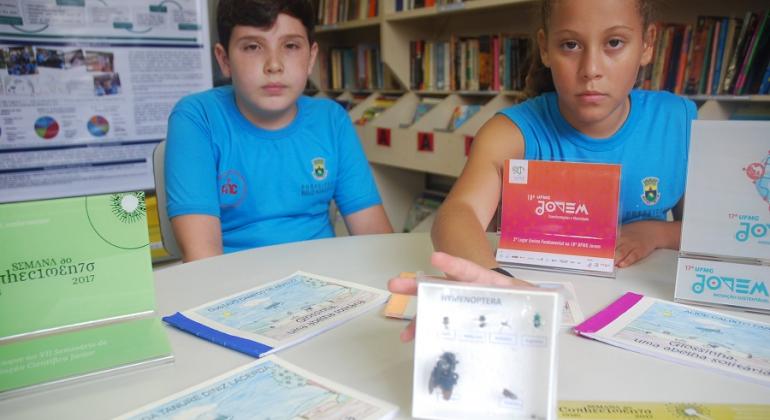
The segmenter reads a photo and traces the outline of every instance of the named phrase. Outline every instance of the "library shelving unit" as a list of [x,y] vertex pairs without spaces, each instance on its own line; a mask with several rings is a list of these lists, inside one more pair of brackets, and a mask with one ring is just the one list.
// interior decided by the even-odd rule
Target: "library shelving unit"
[[[413,200],[426,186],[426,176],[457,177],[462,171],[473,136],[483,123],[501,109],[521,101],[524,97],[521,91],[416,90],[410,79],[414,73],[411,45],[414,41],[446,42],[452,37],[462,38],[496,34],[531,36],[537,24],[538,1],[529,0],[467,0],[463,2],[435,0],[436,5],[409,10],[396,11],[396,4],[407,4],[407,0],[379,0],[378,17],[318,26],[317,37],[322,51],[339,46],[350,47],[363,43],[378,44],[385,74],[382,89],[343,89],[331,90],[322,73],[329,68],[318,64],[310,80],[320,95],[349,101],[357,98],[349,112],[355,122],[370,109],[381,94],[397,95],[395,103],[366,124],[355,125],[368,159],[371,163],[389,216],[396,230],[400,231]],[[742,18],[747,11],[761,12],[770,7],[766,0],[680,0],[659,2],[655,20],[695,25],[699,16],[725,16]],[[770,115],[770,95],[689,95],[699,105],[699,119],[728,119],[734,116]],[[478,111],[453,131],[448,128],[453,112],[461,105],[478,105]],[[427,97],[435,104],[418,119],[414,120],[415,110]]]

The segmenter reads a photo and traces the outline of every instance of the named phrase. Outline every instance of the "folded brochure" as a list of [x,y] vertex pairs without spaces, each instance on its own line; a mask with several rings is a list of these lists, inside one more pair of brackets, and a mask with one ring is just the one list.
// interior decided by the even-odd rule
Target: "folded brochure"
[[764,385],[770,386],[770,324],[755,321],[644,296],[629,292],[604,309],[575,328],[577,333],[615,346],[682,364],[711,370]]
[[267,419],[342,419],[375,420],[393,418],[399,409],[395,406],[313,374],[274,356],[270,356],[253,362],[161,400],[128,413],[117,418],[123,420],[138,420],[162,418],[250,419],[257,417]]
[[162,318],[168,324],[202,338],[255,357],[260,357],[294,344],[349,320],[371,309],[382,305],[387,299],[388,293],[382,290],[299,271],[282,279],[181,312]]

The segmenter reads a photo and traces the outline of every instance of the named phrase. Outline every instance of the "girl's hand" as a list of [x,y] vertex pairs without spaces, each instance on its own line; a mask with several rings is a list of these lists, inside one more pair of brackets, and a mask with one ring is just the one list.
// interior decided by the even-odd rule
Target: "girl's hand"
[[[431,257],[431,264],[436,268],[445,273],[449,279],[483,285],[492,285],[521,288],[536,288],[532,285],[524,281],[501,274],[464,259],[440,252],[434,252]],[[417,279],[413,278],[397,277],[389,280],[388,286],[389,292],[401,294],[416,295],[417,291]],[[415,320],[413,320],[401,334],[400,337],[403,342],[411,341],[415,335]]]
[[681,227],[680,222],[649,221],[640,221],[621,226],[620,237],[616,246],[615,261],[615,265],[620,268],[627,267],[645,258],[657,248],[663,248],[678,249],[678,237]]

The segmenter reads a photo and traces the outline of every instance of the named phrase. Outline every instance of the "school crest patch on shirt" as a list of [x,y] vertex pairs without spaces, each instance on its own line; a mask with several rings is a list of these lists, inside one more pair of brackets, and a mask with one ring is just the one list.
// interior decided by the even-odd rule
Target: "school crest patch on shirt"
[[659,178],[655,177],[647,177],[641,180],[643,187],[643,193],[641,196],[642,200],[646,205],[650,206],[654,205],[658,203],[660,199],[660,194],[658,186],[659,182]]
[[247,194],[247,187],[245,179],[239,171],[230,169],[222,173],[218,177],[218,183],[220,203],[220,208],[236,207],[240,206]]
[[312,160],[312,175],[316,180],[320,181],[326,178],[328,174],[328,172],[325,166],[325,159],[318,157]]

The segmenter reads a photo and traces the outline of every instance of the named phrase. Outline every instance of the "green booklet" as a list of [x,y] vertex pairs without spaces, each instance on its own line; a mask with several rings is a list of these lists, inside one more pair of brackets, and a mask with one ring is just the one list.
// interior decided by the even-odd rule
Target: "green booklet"
[[153,280],[143,191],[126,193],[4,204],[0,206],[0,241],[4,248],[0,256],[0,332],[0,341],[63,327],[87,324],[100,321],[151,313],[155,308]]
[[0,243],[4,244],[0,258],[0,337],[0,393],[43,384],[50,384],[131,367],[172,360],[171,351],[163,325],[154,317],[155,301],[145,203],[143,191],[5,204],[0,205]]

